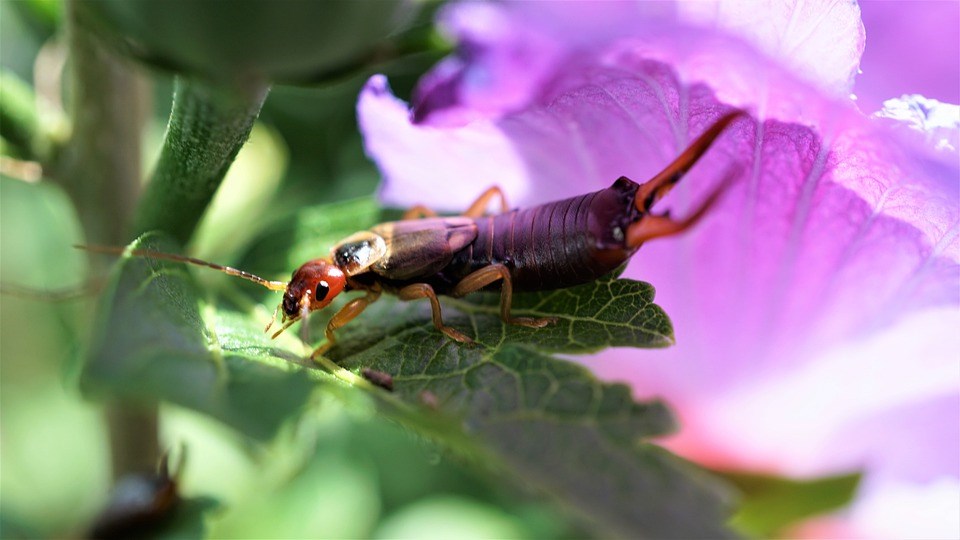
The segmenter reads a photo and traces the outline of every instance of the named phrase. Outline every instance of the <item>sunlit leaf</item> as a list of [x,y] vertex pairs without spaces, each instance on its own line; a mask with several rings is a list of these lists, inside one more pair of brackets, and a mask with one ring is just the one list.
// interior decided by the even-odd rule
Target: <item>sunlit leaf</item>
[[[393,394],[367,384],[358,384],[374,395],[382,413],[468,457],[488,464],[520,484],[547,493],[600,534],[629,537],[723,537],[732,534],[722,525],[728,513],[728,495],[721,485],[696,468],[643,440],[673,431],[673,418],[661,402],[635,402],[627,385],[601,383],[585,368],[547,353],[582,353],[610,346],[661,347],[673,343],[673,329],[665,313],[653,303],[654,289],[646,283],[610,277],[565,290],[515,295],[515,315],[556,317],[558,322],[543,329],[507,326],[499,320],[498,294],[476,294],[460,300],[442,299],[445,323],[475,338],[476,344],[455,343],[434,328],[427,302],[400,302],[387,295],[337,334],[339,339],[328,357],[356,375],[365,367],[393,377]],[[132,329],[119,335],[106,332],[99,337],[86,373],[89,386],[107,387],[114,395],[167,399],[207,413],[261,436],[298,409],[315,382],[329,377],[304,359],[308,344],[300,343],[293,328],[274,342],[262,333],[264,309],[251,314],[224,307],[204,308],[186,270],[176,264],[135,258],[124,260],[117,283],[108,294],[108,312],[101,328],[117,328],[122,320]],[[307,209],[288,218],[262,237],[243,261],[246,268],[275,273],[282,262],[324,256],[335,241],[378,220],[375,206],[368,200]],[[313,335],[332,313],[331,309],[312,316]],[[169,251],[176,247],[151,238],[148,246]],[[338,377],[355,383],[362,380],[339,369]],[[687,508],[697,508],[696,515],[679,515]]]
[[808,480],[793,480],[762,475],[739,473],[729,473],[721,475],[743,492],[742,504],[731,522],[732,526],[745,533],[759,537],[779,536],[789,532],[783,529],[807,518],[841,508],[849,503],[855,494],[861,478],[860,474],[848,474]]
[[[210,414],[257,438],[269,438],[284,420],[299,410],[315,386],[303,372],[287,362],[263,363],[249,360],[265,356],[258,350],[224,350],[218,337],[221,333],[229,335],[239,330],[228,318],[221,326],[207,324],[201,315],[203,306],[199,292],[184,265],[154,259],[127,258],[120,261],[112,281],[101,302],[101,311],[81,380],[83,389],[88,393],[144,403],[165,400]],[[134,247],[174,252],[177,246],[160,236],[149,235],[134,243]],[[285,353],[278,351],[270,356],[282,357]]]

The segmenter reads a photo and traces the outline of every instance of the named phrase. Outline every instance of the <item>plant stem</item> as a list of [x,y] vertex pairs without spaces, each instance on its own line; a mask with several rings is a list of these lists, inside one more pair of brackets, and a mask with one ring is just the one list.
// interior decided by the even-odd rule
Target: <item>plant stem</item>
[[129,404],[115,403],[107,407],[106,414],[109,431],[113,477],[116,481],[128,474],[150,472],[156,469],[160,454],[158,410],[156,405],[139,408]]
[[70,54],[69,111],[72,122],[72,134],[57,163],[54,177],[62,183],[76,205],[88,242],[115,245],[125,243],[125,234],[139,190],[141,165],[141,134],[148,108],[149,94],[147,82],[133,67],[107,50],[92,33],[77,22],[77,5],[80,0],[67,1],[68,38]]
[[[69,0],[67,4],[67,35],[70,64],[68,94],[72,133],[61,154],[57,157],[52,177],[62,185],[73,200],[89,243],[120,245],[126,240],[124,235],[139,188],[141,165],[141,134],[149,104],[149,87],[145,79],[128,64],[103,47],[94,34],[77,21],[77,4],[82,0]],[[133,411],[122,405],[107,405],[106,415],[111,441],[113,474],[116,479],[129,473],[154,469],[159,457],[157,438],[158,421],[156,409]],[[92,265],[94,275],[101,273]]]
[[222,85],[179,76],[176,81],[174,103],[159,161],[137,211],[134,229],[135,236],[153,230],[161,230],[170,234],[183,245],[188,241],[239,150],[247,139],[269,89],[266,83],[256,82],[240,85]]

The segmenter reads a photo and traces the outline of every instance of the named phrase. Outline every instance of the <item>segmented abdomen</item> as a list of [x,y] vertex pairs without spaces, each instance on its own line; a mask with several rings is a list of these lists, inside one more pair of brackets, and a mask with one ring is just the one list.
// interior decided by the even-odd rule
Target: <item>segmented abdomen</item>
[[624,236],[627,226],[640,217],[633,200],[638,184],[622,177],[610,187],[599,191],[535,207],[477,219],[477,237],[473,243],[458,252],[453,259],[431,282],[439,293],[449,292],[456,283],[471,272],[491,264],[502,263],[510,269],[514,290],[545,290],[568,287],[600,278],[625,262],[635,250],[625,248]]

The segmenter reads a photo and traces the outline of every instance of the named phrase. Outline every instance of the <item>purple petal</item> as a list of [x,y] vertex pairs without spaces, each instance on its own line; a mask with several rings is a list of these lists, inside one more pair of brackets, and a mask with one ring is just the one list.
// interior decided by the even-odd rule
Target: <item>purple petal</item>
[[[456,122],[412,124],[406,106],[388,93],[383,79],[372,79],[360,98],[359,113],[369,152],[384,172],[383,199],[394,204],[424,203],[441,209],[463,208],[490,183],[503,186],[513,204],[524,206],[604,188],[622,174],[640,181],[650,178],[732,105],[753,104],[763,120],[737,121],[661,206],[684,216],[728,170],[740,170],[739,180],[713,212],[691,233],[643,246],[627,273],[657,286],[657,299],[674,321],[678,345],[663,351],[614,351],[586,361],[603,377],[629,381],[639,397],[662,396],[678,410],[684,427],[672,446],[685,454],[712,464],[801,475],[822,474],[863,467],[868,471],[864,501],[850,512],[850,522],[864,531],[862,518],[904,487],[957,486],[956,450],[942,441],[960,422],[960,410],[942,405],[957,402],[960,307],[960,185],[956,151],[957,123],[931,122],[938,109],[919,99],[905,100],[906,116],[892,108],[881,118],[869,120],[844,101],[777,64],[768,50],[763,56],[741,40],[699,29],[672,27],[641,39],[621,38],[604,45],[594,40],[568,54],[508,109],[465,110]],[[938,150],[929,141],[948,141]]]
[[457,53],[444,61],[421,81],[414,95],[414,120],[439,125],[462,125],[471,119],[497,116],[524,106],[554,69],[561,63],[572,48],[586,48],[619,37],[631,35],[643,28],[650,27],[652,22],[673,12],[672,4],[649,2],[591,2],[581,1],[552,2],[547,9],[535,2],[515,2],[500,4],[481,2],[462,2],[448,6],[441,12],[438,23],[459,45]]
[[[504,133],[487,121],[475,121],[468,130],[458,131],[413,124],[408,106],[390,93],[384,76],[371,77],[361,93],[358,105],[358,119],[365,136],[366,152],[380,162],[384,177],[380,195],[382,199],[396,206],[409,207],[421,203],[428,203],[439,209],[455,207],[466,208],[484,187],[496,182],[513,196],[527,193],[530,187],[521,159]],[[437,194],[441,194],[444,203],[437,204]]]
[[[702,401],[701,390],[787,367],[824,349],[889,324],[905,310],[957,303],[957,187],[949,172],[900,150],[897,139],[866,121],[849,127],[828,145],[810,128],[769,120],[760,124],[742,122],[730,131],[674,193],[672,207],[681,209],[702,198],[723,171],[736,164],[748,171],[707,222],[682,238],[645,245],[630,272],[657,285],[659,301],[676,322],[679,345],[669,351],[597,365],[599,371],[613,376],[629,376],[639,391],[660,392],[679,400]],[[450,208],[449,200],[462,208],[489,183],[505,179],[510,200],[528,204],[598,189],[623,173],[637,179],[649,178],[724,110],[705,86],[683,87],[662,63],[637,62],[626,65],[572,69],[550,87],[542,104],[496,122],[478,121],[457,130],[410,125],[402,104],[383,92],[383,79],[373,79],[361,97],[360,113],[370,152],[387,172],[385,195]],[[525,182],[535,189],[518,192]]]
[[828,94],[845,96],[851,92],[864,45],[864,29],[860,19],[860,7],[854,2],[814,1],[810,2],[763,0],[744,2],[740,0],[699,0],[692,2],[678,2],[678,8],[684,21],[701,27],[721,29],[727,33],[739,37],[767,56],[781,63]]
[[867,29],[866,44],[861,64],[862,72],[858,77],[854,90],[862,109],[868,113],[880,109],[883,101],[906,94],[921,94],[927,97],[951,103],[960,103],[960,3],[953,1],[900,1],[862,2],[863,21]]
[[[642,45],[628,44],[628,50],[671,64],[685,80],[708,82],[727,104],[755,107],[763,116],[789,120],[824,117],[835,111],[811,108],[810,104],[818,104],[819,91],[842,97],[849,93],[863,47],[864,35],[856,3],[825,0],[810,2],[743,2],[718,0],[692,3],[614,1],[610,2],[509,2],[502,4],[463,2],[446,7],[439,22],[459,44],[458,53],[424,78],[414,96],[414,118],[419,122],[450,126],[462,125],[475,118],[493,118],[519,109],[537,98],[542,84],[555,72],[584,52],[596,51],[622,39],[642,38]],[[762,60],[755,54],[758,49],[766,55]],[[786,59],[789,70],[779,69]]]

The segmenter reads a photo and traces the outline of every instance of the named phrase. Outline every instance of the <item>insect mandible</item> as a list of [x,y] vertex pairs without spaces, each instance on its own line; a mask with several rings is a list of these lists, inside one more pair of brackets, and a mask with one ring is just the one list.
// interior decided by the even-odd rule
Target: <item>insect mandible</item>
[[[380,224],[347,237],[333,247],[328,257],[312,259],[294,271],[289,282],[271,281],[240,270],[184,256],[139,249],[125,250],[130,255],[174,260],[209,267],[284,293],[266,332],[280,314],[280,326],[273,338],[313,311],[327,307],[340,293],[354,291],[365,293],[345,304],[329,321],[325,331],[326,341],[312,352],[313,359],[327,351],[335,342],[335,331],[354,319],[385,292],[404,300],[429,299],[434,327],[456,342],[471,343],[473,339],[444,323],[438,295],[458,297],[500,285],[500,319],[510,324],[539,328],[556,321],[553,317],[531,318],[511,315],[513,292],[565,288],[596,280],[623,265],[647,240],[678,234],[693,226],[711,208],[729,182],[723,180],[689,216],[680,220],[650,211],[709,148],[726,127],[745,112],[736,109],[717,120],[662,171],[642,185],[622,176],[606,189],[530,208],[509,210],[502,191],[495,186],[487,190],[459,217],[440,217],[421,205],[408,211],[401,220]],[[486,208],[498,197],[502,213],[486,216]],[[119,252],[119,248],[80,246],[93,251]]]

